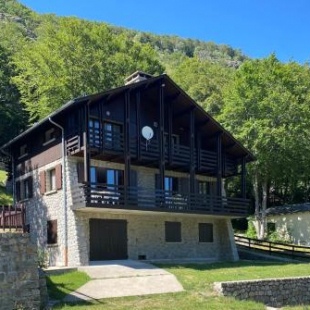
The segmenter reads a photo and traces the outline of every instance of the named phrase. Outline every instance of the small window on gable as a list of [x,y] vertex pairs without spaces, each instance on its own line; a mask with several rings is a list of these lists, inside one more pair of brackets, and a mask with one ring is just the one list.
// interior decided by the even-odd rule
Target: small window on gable
[[170,222],[166,221],[165,224],[165,241],[168,242],[181,242],[181,223],[179,222]]
[[213,242],[213,224],[209,223],[199,223],[199,242]]
[[31,176],[27,178],[16,182],[16,197],[17,201],[19,201],[32,198],[33,196],[33,180]]
[[46,131],[45,130],[44,137],[44,143],[43,145],[47,144],[55,140],[56,136],[55,134],[55,130],[56,129],[52,128],[50,129]]
[[26,149],[28,149],[27,144],[25,144],[21,146],[19,150],[19,158],[20,158],[27,155],[28,154],[28,150]]
[[57,226],[57,220],[51,220],[47,221],[47,244],[50,245],[57,244],[58,239]]

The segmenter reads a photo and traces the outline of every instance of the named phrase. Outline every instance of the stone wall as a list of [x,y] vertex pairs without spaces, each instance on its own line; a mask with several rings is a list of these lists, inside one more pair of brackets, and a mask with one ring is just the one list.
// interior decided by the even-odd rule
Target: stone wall
[[[41,309],[47,301],[46,284],[44,277],[40,277],[37,264],[37,249],[35,245],[31,243],[28,234],[8,233],[0,233],[0,309],[6,310],[11,309]],[[41,304],[41,293],[43,296]],[[40,280],[42,285],[40,289]]]
[[257,280],[241,281],[219,282],[214,284],[214,288],[220,295],[227,296],[232,296],[238,299],[245,300],[252,300],[263,303],[266,305],[273,307],[281,307],[287,305],[310,304],[310,292],[309,288],[310,284],[310,277],[297,277],[295,278],[271,279]]
[[[176,259],[199,259],[216,261],[221,260],[237,260],[238,256],[234,242],[229,237],[229,231],[232,231],[230,220],[225,219],[219,220],[209,216],[201,215],[196,215],[168,213],[147,213],[143,212],[129,213],[126,214],[119,212],[110,213],[106,212],[77,212],[76,219],[78,223],[77,227],[77,231],[79,243],[79,254],[81,265],[89,265],[88,256],[90,246],[89,241],[89,219],[114,219],[127,221],[128,243],[128,258],[136,260],[140,257],[144,257],[149,260]],[[165,221],[175,221],[181,223],[181,242],[165,242]],[[214,238],[213,242],[199,242],[199,223],[209,223],[213,224],[213,234]]]

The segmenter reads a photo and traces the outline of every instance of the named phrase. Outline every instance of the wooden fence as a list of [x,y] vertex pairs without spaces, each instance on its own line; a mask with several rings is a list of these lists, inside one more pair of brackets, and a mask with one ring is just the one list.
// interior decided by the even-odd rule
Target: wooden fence
[[24,205],[20,204],[19,205],[13,206],[0,206],[0,231],[13,231],[26,232],[25,219],[25,209]]
[[249,249],[257,251],[264,254],[280,256],[298,260],[310,260],[310,247],[291,244],[271,242],[263,240],[253,239],[238,235],[235,235],[235,241],[238,246],[245,249]]

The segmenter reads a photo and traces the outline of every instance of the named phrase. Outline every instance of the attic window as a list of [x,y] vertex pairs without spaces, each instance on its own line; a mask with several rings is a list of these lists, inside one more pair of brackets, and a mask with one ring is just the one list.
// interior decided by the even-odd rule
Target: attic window
[[45,130],[44,137],[44,141],[43,145],[45,145],[49,143],[50,143],[55,140],[56,136],[55,134],[55,130],[56,129],[52,128],[50,129],[46,131]]
[[19,150],[19,158],[21,158],[27,155],[28,153],[27,148],[27,144],[25,144],[21,146]]

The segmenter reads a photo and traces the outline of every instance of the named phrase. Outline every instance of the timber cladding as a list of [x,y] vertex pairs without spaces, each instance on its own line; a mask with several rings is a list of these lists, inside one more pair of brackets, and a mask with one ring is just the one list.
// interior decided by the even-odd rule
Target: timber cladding
[[34,170],[35,169],[40,168],[57,160],[61,158],[62,154],[62,152],[61,147],[62,147],[61,143],[59,143],[32,157],[16,165],[16,177],[23,175],[28,172],[30,172]]

